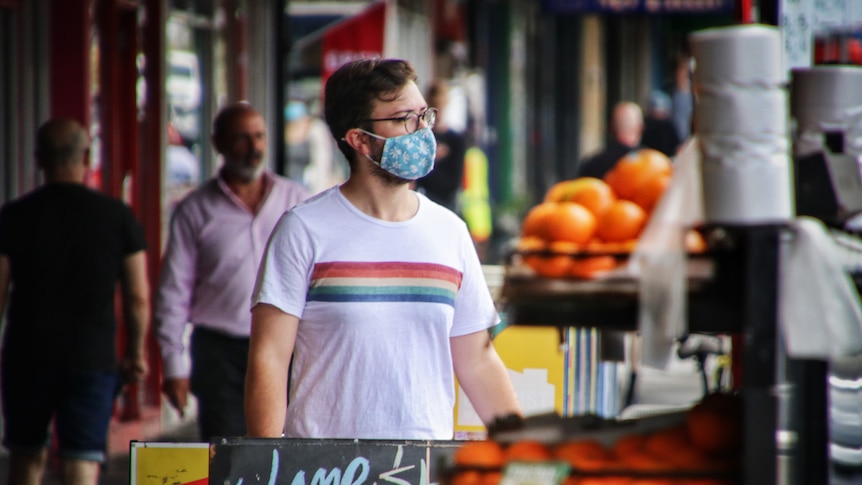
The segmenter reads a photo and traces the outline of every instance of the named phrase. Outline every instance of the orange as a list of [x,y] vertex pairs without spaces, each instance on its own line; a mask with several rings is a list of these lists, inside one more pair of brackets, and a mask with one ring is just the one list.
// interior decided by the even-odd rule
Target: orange
[[620,241],[608,242],[604,243],[610,253],[633,253],[637,246],[639,240],[635,238]]
[[553,457],[550,449],[543,443],[533,440],[522,440],[511,443],[505,450],[505,456],[507,461],[544,461],[549,460]]
[[593,466],[600,468],[607,465],[611,462],[612,456],[608,449],[598,441],[590,439],[580,439],[563,442],[557,445],[553,450],[553,456],[557,459],[564,461],[577,468],[585,467],[584,470]]
[[643,445],[643,449],[647,452],[659,458],[670,459],[676,454],[685,449],[690,448],[691,444],[689,440],[687,428],[683,425],[656,431],[648,435]]
[[593,256],[595,257],[580,258],[572,259],[571,263],[568,268],[568,275],[578,278],[588,279],[596,277],[600,273],[614,269],[617,265],[617,260],[612,256]]
[[583,477],[578,485],[631,485],[633,480],[629,477],[621,476],[596,476],[592,477]]
[[646,442],[646,436],[639,434],[629,434],[621,437],[614,443],[613,451],[617,457],[622,458],[628,455],[642,450],[645,442]]
[[534,236],[545,240],[544,233],[545,229],[550,223],[551,218],[556,209],[556,203],[540,203],[530,209],[525,216],[522,222],[522,237]]
[[595,216],[582,205],[571,202],[544,202],[529,210],[522,222],[522,237],[533,236],[541,238],[547,241],[566,241],[581,244],[585,243],[593,237],[597,224]]
[[742,406],[738,396],[722,393],[713,393],[703,398],[703,400],[690,409],[686,416],[686,424],[690,440],[694,445],[708,453],[719,454],[734,453],[739,451],[742,443]]
[[645,148],[630,152],[618,161],[612,169],[605,175],[604,179],[611,187],[619,198],[632,200],[640,190],[643,185],[653,178],[663,175],[670,175],[672,171],[672,162],[665,154],[653,149]]
[[652,211],[657,203],[665,192],[666,188],[670,185],[671,179],[671,175],[662,173],[650,177],[642,181],[630,199],[648,212]]
[[635,238],[622,241],[607,242],[600,239],[593,239],[584,246],[584,250],[592,253],[609,255],[618,254],[625,254],[634,252],[638,243],[638,239]]
[[633,202],[626,200],[618,200],[611,205],[599,220],[596,229],[596,233],[599,238],[606,242],[619,242],[637,238],[640,234],[647,222],[647,213],[639,206]]
[[552,256],[542,256],[537,260],[531,261],[531,267],[541,276],[548,278],[563,278],[568,276],[572,261],[568,256],[554,255]]
[[544,260],[546,257],[542,255],[532,254],[530,255],[525,255],[523,258],[523,262],[526,266],[530,268],[537,274],[541,275],[545,271],[544,264]]
[[472,469],[457,471],[450,481],[451,485],[482,485],[482,474],[480,471]]
[[718,468],[710,462],[709,457],[702,451],[696,447],[689,445],[690,446],[678,450],[671,455],[666,457],[670,463],[680,470],[685,470],[700,471]]
[[536,259],[530,260],[528,263],[539,275],[551,278],[561,278],[569,276],[572,263],[575,261],[571,255],[577,252],[580,248],[577,244],[565,241],[554,241],[547,245],[550,254],[546,254],[534,256]]
[[611,456],[599,457],[584,455],[576,455],[569,458],[569,464],[576,470],[584,472],[605,472],[621,470],[625,470],[625,464],[621,461]]
[[537,253],[547,249],[547,243],[542,239],[535,236],[524,236],[519,239],[515,249],[521,254],[522,262],[527,266],[538,272],[542,262],[544,255]]
[[455,465],[464,466],[498,468],[503,466],[505,459],[504,451],[500,444],[491,440],[479,440],[475,441],[466,441],[454,452],[453,457]]
[[604,181],[598,178],[592,177],[580,177],[576,179],[560,182],[551,187],[545,197],[545,202],[552,201],[561,202],[565,201],[579,203],[589,210],[594,216],[598,217],[605,211],[616,198],[612,188]]
[[627,468],[639,471],[670,471],[674,468],[672,464],[663,458],[655,456],[643,450],[637,452],[633,452],[622,458],[621,459]]
[[595,232],[597,224],[596,217],[582,205],[571,202],[557,203],[549,222],[551,224],[545,228],[546,239],[550,241],[566,241],[581,244],[585,243],[591,239]]
[[486,471],[482,474],[481,481],[481,485],[497,485],[500,483],[502,476],[502,472],[496,471]]
[[576,185],[575,180],[563,180],[562,182],[558,182],[551,186],[545,194],[544,202],[561,202],[569,200],[569,196]]
[[581,251],[584,245],[571,242],[567,241],[561,241],[553,241],[547,245],[547,247],[551,253],[556,254],[563,255],[570,257],[576,254]]
[[524,236],[519,239],[516,246],[516,249],[521,252],[541,251],[547,248],[547,243],[542,239],[538,237],[534,236]]

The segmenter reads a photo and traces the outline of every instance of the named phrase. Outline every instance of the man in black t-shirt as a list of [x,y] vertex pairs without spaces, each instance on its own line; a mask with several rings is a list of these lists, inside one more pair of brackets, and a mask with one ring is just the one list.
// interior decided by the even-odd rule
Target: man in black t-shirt
[[[97,484],[100,464],[105,458],[106,440],[117,390],[125,383],[141,379],[147,371],[143,346],[149,318],[149,295],[143,230],[127,205],[90,189],[83,184],[87,170],[85,159],[89,143],[88,134],[79,123],[68,119],[53,119],[40,126],[36,138],[36,159],[45,176],[45,185],[0,208],[0,314],[9,305],[0,357],[3,415],[3,443],[10,451],[9,483],[39,483],[45,467],[50,426],[53,419],[65,483]],[[118,282],[122,287],[127,339],[119,363],[117,357],[114,297]]]

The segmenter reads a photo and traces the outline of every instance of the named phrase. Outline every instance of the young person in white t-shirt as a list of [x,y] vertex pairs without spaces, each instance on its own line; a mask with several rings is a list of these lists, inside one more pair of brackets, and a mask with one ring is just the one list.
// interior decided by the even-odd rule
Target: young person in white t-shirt
[[261,265],[252,303],[252,329],[246,395],[246,417],[250,437],[402,439],[452,439],[456,376],[482,420],[489,424],[497,418],[522,413],[504,365],[494,349],[487,330],[499,321],[467,228],[457,215],[410,189],[410,182],[427,174],[433,167],[435,144],[432,128],[437,110],[428,106],[417,86],[413,66],[402,60],[364,59],[346,64],[329,78],[325,92],[325,118],[350,164],[350,176],[344,184],[328,189],[286,213],[275,228]]

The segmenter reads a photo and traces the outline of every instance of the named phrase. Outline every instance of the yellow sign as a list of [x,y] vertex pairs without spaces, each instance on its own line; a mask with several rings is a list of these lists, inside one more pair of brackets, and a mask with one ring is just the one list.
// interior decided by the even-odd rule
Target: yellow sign
[[131,485],[161,485],[165,484],[182,485],[207,485],[209,474],[209,443],[204,443],[133,442],[131,442],[130,467]]
[[[560,334],[557,328],[551,327],[510,326],[504,329],[494,339],[493,344],[508,370],[523,410],[526,416],[555,412],[560,415],[564,415],[564,379],[566,363],[566,351],[561,349]],[[469,439],[479,437],[487,431],[463,391],[459,385],[455,413],[455,439]]]

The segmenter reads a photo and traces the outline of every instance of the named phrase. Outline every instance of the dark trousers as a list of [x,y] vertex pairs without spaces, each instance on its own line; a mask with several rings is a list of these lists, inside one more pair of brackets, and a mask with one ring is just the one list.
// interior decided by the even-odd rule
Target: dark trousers
[[244,403],[245,378],[249,348],[249,339],[230,336],[200,327],[195,327],[192,334],[190,354],[192,366],[190,380],[191,391],[198,399],[198,422],[202,441],[209,442],[215,437],[237,437],[246,435]]

